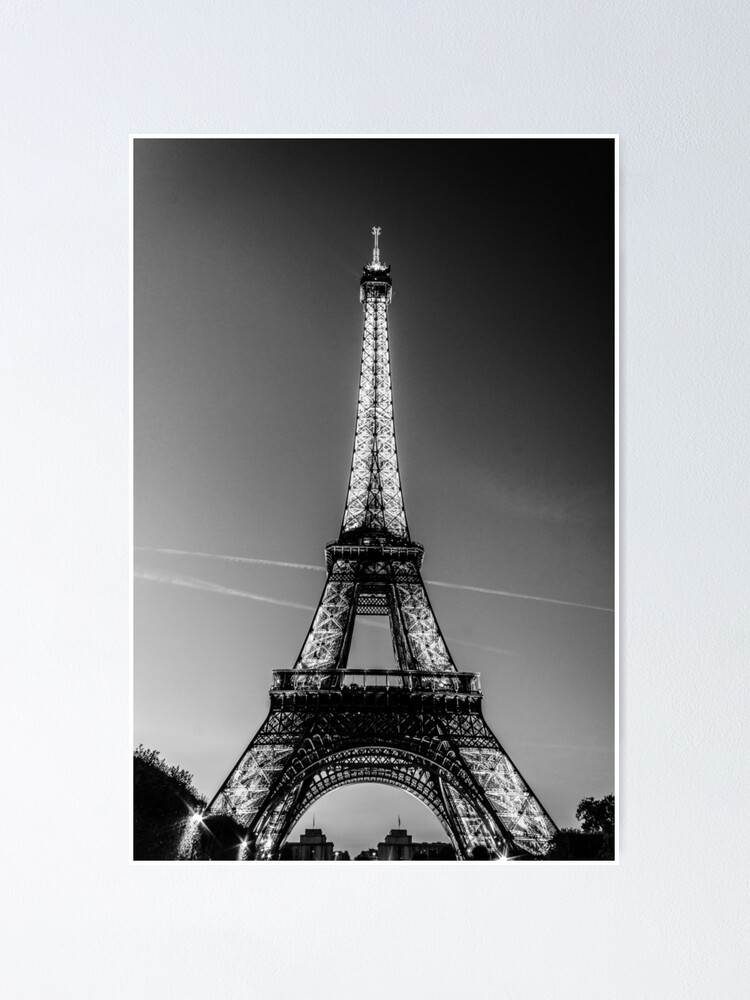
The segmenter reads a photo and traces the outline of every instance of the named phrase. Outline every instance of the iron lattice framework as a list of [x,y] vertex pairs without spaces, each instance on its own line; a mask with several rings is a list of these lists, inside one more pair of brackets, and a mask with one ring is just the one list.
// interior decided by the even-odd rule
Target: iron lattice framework
[[[293,669],[274,672],[269,715],[209,805],[210,812],[228,814],[252,833],[258,859],[276,859],[293,826],[318,798],[337,787],[366,781],[390,784],[410,792],[433,811],[449,835],[459,858],[467,858],[480,843],[496,856],[544,856],[556,827],[482,717],[479,676],[457,671],[430,604],[421,574],[423,547],[410,540],[397,461],[389,355],[388,308],[393,293],[389,265],[380,262],[377,227],[372,260],[363,270],[360,295],[364,311],[364,332],[354,448],[344,515],[339,538],[326,546],[327,579],[313,621]],[[356,615],[388,615],[396,669],[358,671],[346,669]]]

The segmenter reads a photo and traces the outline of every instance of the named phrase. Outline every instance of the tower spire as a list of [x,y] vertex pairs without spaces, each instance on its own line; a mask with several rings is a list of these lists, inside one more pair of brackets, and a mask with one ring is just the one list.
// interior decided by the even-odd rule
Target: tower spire
[[378,241],[379,236],[382,231],[381,227],[374,226],[371,231],[374,237],[373,257],[372,259],[371,266],[376,267],[381,267],[380,256]]

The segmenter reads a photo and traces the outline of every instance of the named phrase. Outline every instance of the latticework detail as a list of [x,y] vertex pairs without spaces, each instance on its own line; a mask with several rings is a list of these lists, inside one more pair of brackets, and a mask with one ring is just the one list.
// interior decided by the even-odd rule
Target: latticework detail
[[391,383],[386,295],[384,291],[368,289],[365,300],[365,321],[355,439],[350,479],[341,533],[362,529],[376,534],[384,532],[398,538],[408,539],[408,534],[397,459]]
[[500,858],[517,854],[544,855],[555,827],[495,738],[481,714],[478,696],[459,701],[441,695],[428,704],[417,695],[401,692],[393,707],[373,699],[358,706],[328,701],[323,708],[316,693],[295,694],[291,710],[276,705],[211,806],[211,811],[226,813],[251,830],[257,844],[258,858],[275,858],[293,825],[321,796],[338,787],[359,782],[383,782],[406,790],[424,802],[440,820],[460,857],[468,857],[479,843]]
[[546,853],[548,843],[557,829],[505,752],[497,743],[492,749],[474,749],[464,746],[462,750],[463,756],[509,834],[518,846],[534,855]]
[[406,633],[413,659],[412,669],[430,672],[456,669],[432,611],[421,577],[416,583],[397,585],[398,604],[402,614]]
[[341,567],[335,567],[334,572],[330,574],[309,632],[295,666],[306,669],[337,667],[340,660],[344,638],[353,621],[353,599],[355,584],[341,579]]

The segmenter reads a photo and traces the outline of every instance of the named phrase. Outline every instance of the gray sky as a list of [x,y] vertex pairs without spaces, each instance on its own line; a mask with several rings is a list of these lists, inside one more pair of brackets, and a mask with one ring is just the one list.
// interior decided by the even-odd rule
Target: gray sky
[[[397,442],[411,537],[425,545],[424,579],[571,602],[556,604],[428,585],[429,595],[459,670],[481,671],[486,719],[558,825],[572,825],[579,798],[613,792],[613,614],[571,604],[613,607],[613,143],[601,140],[135,140],[135,546],[245,557],[323,567],[323,544],[337,535],[341,523],[354,429],[362,322],[357,286],[375,223],[395,282],[390,322]],[[135,594],[134,737],[194,773],[197,787],[210,798],[267,714],[271,670],[293,666],[325,580],[322,572],[137,550]],[[378,842],[400,817],[416,839],[447,839],[425,808],[402,792],[361,786],[339,790],[315,804],[315,819],[337,846],[354,852]],[[357,624],[351,665],[372,665],[391,655],[387,629]]]

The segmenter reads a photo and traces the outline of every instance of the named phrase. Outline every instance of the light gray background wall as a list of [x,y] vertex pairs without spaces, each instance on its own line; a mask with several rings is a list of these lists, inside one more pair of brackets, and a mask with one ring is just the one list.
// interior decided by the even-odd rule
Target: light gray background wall
[[[4,503],[3,588],[7,618],[2,707],[6,900],[4,979],[12,996],[217,997],[741,997],[747,974],[745,715],[747,702],[748,246],[747,58],[750,18],[745,3],[395,3],[349,3],[6,4],[2,12],[2,263],[5,342],[11,357],[2,367]],[[607,132],[621,133],[622,458],[621,863],[618,867],[262,867],[129,865],[128,588],[128,132]]]

